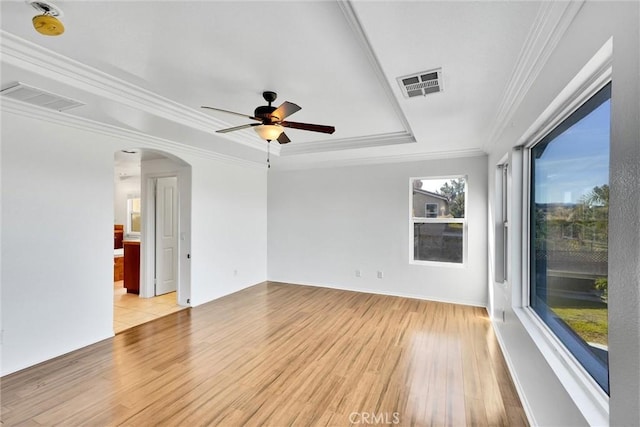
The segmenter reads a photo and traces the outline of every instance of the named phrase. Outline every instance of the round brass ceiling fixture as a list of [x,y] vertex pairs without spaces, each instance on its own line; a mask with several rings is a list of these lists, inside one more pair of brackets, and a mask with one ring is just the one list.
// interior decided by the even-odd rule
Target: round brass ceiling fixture
[[57,36],[63,34],[65,29],[63,23],[57,18],[62,16],[62,11],[56,6],[49,2],[38,0],[27,0],[28,3],[43,14],[35,16],[32,20],[35,30],[41,34],[49,36]]
[[51,36],[56,36],[62,34],[64,31],[64,25],[56,17],[48,15],[38,15],[33,18],[33,25],[36,31],[44,35]]

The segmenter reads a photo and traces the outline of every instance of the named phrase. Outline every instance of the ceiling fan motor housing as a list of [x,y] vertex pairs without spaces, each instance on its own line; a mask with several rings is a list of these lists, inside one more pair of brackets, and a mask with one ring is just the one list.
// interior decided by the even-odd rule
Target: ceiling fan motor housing
[[277,98],[277,93],[272,91],[264,91],[262,95],[264,99],[268,102],[268,106],[260,106],[255,109],[254,113],[254,117],[263,119],[263,124],[268,124],[278,120],[280,118],[272,119],[272,112],[278,108],[270,106]]
[[272,118],[271,113],[277,109],[277,107],[269,106],[260,106],[255,109],[254,113],[254,117],[256,117],[265,120],[269,120],[269,122]]

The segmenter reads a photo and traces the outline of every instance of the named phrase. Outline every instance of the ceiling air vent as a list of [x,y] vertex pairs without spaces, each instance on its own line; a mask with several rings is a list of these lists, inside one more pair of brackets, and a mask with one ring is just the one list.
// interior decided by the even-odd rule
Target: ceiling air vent
[[39,106],[59,111],[62,111],[81,106],[86,104],[70,99],[39,89],[28,86],[18,82],[0,91],[1,95]]
[[420,96],[426,96],[427,94],[439,92],[443,91],[441,74],[442,72],[441,68],[431,70],[396,78],[399,84],[403,94],[406,98],[410,98]]

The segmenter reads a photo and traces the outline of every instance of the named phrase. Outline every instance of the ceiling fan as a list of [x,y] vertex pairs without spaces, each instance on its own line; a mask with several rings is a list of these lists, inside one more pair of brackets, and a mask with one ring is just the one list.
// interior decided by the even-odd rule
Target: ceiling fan
[[230,128],[217,130],[216,133],[225,133],[253,127],[260,137],[270,142],[276,140],[281,144],[285,144],[291,141],[284,132],[285,127],[296,129],[332,134],[335,130],[334,126],[329,126],[287,121],[283,120],[302,108],[293,103],[286,101],[278,107],[271,106],[272,102],[276,100],[277,94],[271,91],[263,91],[263,97],[269,104],[265,106],[258,106],[255,110],[253,116],[247,115],[213,107],[203,106],[201,108],[224,112],[240,116],[257,121],[259,123],[251,123]]

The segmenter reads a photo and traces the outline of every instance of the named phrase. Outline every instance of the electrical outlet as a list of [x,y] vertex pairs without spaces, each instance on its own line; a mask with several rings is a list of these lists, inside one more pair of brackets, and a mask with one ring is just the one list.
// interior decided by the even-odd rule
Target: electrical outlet
[[236,269],[235,268],[233,272],[234,276],[237,276],[238,274],[238,270]]
[[357,277],[361,277],[361,271],[359,270],[355,270],[355,276]]
[[378,271],[377,273],[377,277],[380,279],[382,279],[384,277],[384,273],[382,271]]

